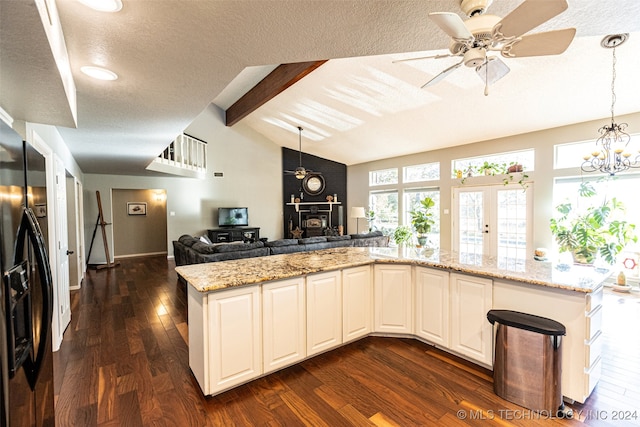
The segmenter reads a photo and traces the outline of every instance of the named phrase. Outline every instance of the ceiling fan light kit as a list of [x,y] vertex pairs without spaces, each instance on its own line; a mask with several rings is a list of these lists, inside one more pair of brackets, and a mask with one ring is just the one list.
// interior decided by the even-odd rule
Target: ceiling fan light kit
[[603,38],[601,42],[601,46],[606,49],[612,49],[612,53],[611,112],[611,124],[602,126],[598,131],[600,135],[596,141],[596,149],[589,155],[583,157],[584,161],[581,166],[582,171],[587,172],[601,172],[613,176],[617,173],[628,170],[630,168],[640,168],[640,163],[639,161],[640,155],[636,155],[632,161],[631,158],[632,154],[628,149],[628,145],[631,139],[629,134],[625,132],[628,125],[627,123],[615,123],[614,113],[614,109],[616,98],[615,89],[616,69],[615,71],[616,59],[615,48],[624,43],[629,37],[629,33],[608,35]]

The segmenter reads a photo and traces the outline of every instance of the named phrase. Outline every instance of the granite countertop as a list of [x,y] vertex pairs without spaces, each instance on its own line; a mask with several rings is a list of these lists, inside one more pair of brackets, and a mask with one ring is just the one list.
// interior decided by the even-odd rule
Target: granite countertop
[[415,247],[395,248],[382,248],[350,247],[268,256],[209,263],[188,265],[176,267],[177,273],[199,292],[208,292],[316,273],[377,263],[393,263],[415,265],[445,269],[450,271],[568,290],[587,293],[597,290],[611,274],[610,270],[571,265],[557,265],[552,263],[532,260],[517,264],[509,265],[494,258],[485,256],[476,256],[445,251],[426,251]]

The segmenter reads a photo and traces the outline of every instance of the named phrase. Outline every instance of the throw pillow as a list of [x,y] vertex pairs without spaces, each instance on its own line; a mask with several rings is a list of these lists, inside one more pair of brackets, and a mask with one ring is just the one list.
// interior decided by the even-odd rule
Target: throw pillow
[[203,235],[198,239],[202,242],[207,244],[211,244],[213,243],[209,238],[207,235]]

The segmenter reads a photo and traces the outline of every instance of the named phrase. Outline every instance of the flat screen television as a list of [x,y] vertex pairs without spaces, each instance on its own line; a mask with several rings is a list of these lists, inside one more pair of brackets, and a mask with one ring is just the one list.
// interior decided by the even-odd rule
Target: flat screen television
[[248,208],[244,207],[235,207],[231,208],[218,208],[218,227],[233,227],[248,226]]

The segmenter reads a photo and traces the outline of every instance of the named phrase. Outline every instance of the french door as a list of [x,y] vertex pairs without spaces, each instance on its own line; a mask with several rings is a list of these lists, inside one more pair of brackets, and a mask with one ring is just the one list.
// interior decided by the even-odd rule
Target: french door
[[524,261],[532,256],[533,252],[532,244],[533,238],[532,216],[533,212],[533,185],[530,183],[525,193],[521,187],[513,188],[503,185],[471,187],[458,187],[453,189],[453,213],[452,217],[453,249],[460,254],[461,262],[481,265],[483,255],[495,257],[500,268],[518,271],[524,270]]

